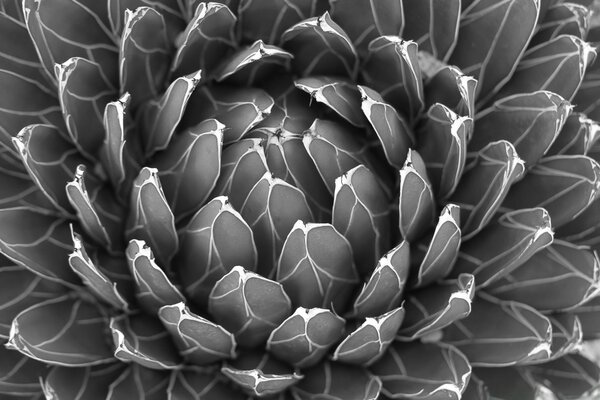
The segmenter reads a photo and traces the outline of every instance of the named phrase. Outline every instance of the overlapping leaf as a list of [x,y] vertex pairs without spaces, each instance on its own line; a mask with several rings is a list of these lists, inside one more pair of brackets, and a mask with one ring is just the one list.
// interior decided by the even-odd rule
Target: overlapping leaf
[[531,43],[533,45],[548,41],[555,38],[560,35],[572,35],[585,40],[590,24],[590,14],[587,7],[573,2],[566,2],[552,5],[543,15],[543,19],[539,22],[537,31]]
[[[443,66],[432,71],[424,70],[421,72],[430,78],[424,83],[424,91],[426,107],[430,107],[436,103],[441,103],[449,108],[457,114],[474,118],[475,114],[475,98],[478,82],[475,78],[464,73],[459,69],[453,66]],[[470,137],[470,134],[466,136]]]
[[546,154],[547,155],[575,155],[579,154],[588,155],[600,137],[600,125],[596,122],[588,118],[584,114],[578,113],[572,113],[566,120],[558,136]]
[[115,363],[106,365],[102,365],[91,367],[71,368],[60,366],[53,367],[49,372],[45,379],[41,382],[43,391],[46,398],[59,399],[72,399],[76,400],[91,399],[105,399],[108,393],[108,387],[114,380],[118,378],[124,368],[123,364]]
[[131,364],[130,366],[111,382],[106,396],[106,400],[117,400],[127,398],[141,398],[149,400],[163,400],[168,386],[170,382],[170,376],[165,372],[142,367],[138,364]]
[[167,390],[168,400],[197,400],[200,396],[204,399],[209,400],[219,400],[223,399],[238,400],[243,400],[247,398],[243,393],[231,387],[221,375],[217,375],[197,368],[189,368],[173,372]]
[[18,396],[36,395],[40,390],[40,379],[46,375],[48,369],[47,365],[26,356],[16,351],[7,349],[3,344],[0,348],[0,393]]
[[585,398],[595,393],[599,386],[600,376],[600,368],[597,363],[581,355],[575,354],[565,356],[551,362],[529,368],[529,370],[534,379],[548,387],[561,399],[576,399]]

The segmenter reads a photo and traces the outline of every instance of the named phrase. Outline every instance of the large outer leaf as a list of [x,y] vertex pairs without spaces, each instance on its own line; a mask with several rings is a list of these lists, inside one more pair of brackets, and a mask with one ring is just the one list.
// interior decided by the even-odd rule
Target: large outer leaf
[[474,302],[470,315],[466,319],[456,322],[443,331],[443,338],[444,342],[454,345],[466,355],[473,366],[499,367],[525,364],[546,359],[550,356],[551,334],[551,324],[549,320],[534,309],[526,305],[514,302],[506,302],[494,303],[483,298],[477,298]]
[[456,65],[462,69],[465,74],[472,75],[480,81],[477,90],[479,103],[496,92],[509,80],[533,33],[537,22],[539,7],[539,0],[476,0],[471,2],[462,12],[457,44],[449,60],[450,64]]
[[[113,361],[112,352],[106,340],[107,321],[97,305],[69,296],[63,296],[36,304],[24,310],[16,316],[12,323],[8,345],[11,349],[15,349],[32,358],[49,364],[73,367],[97,365]],[[44,328],[40,329],[42,323]]]

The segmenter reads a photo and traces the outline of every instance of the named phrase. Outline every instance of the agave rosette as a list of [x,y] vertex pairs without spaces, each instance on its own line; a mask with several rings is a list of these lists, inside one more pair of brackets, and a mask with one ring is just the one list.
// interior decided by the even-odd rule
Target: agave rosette
[[295,0],[185,1],[4,0],[0,1],[0,43],[0,280],[0,393],[7,399],[279,399],[533,399],[544,389],[560,399],[574,399],[593,393],[600,380],[600,367],[580,352],[582,340],[600,338],[600,262],[598,258],[600,207],[599,80],[594,48],[600,31],[590,27],[589,1],[578,4],[554,0],[453,0],[434,2],[415,0]]

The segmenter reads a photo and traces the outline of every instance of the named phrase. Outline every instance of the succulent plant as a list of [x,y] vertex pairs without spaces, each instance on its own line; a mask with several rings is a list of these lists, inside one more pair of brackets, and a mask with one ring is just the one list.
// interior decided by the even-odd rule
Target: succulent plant
[[594,42],[600,42],[600,29],[591,25],[591,1],[531,0],[233,0],[206,3],[195,0],[0,0],[0,339],[0,398],[5,399],[292,399],[466,399],[528,400],[549,393],[561,400],[591,396],[600,384],[600,367],[581,352],[583,341],[600,338],[600,148],[600,62],[595,63]]

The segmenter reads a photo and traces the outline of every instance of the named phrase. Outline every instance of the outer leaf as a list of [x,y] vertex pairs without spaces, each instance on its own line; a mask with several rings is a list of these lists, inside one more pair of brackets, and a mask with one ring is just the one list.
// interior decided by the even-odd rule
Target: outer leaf
[[525,178],[515,184],[501,207],[506,210],[530,207],[544,207],[550,215],[554,227],[558,227],[570,221],[586,209],[595,199],[600,188],[600,165],[591,158],[584,156],[552,156],[543,159],[533,168],[529,171]]
[[401,169],[406,159],[407,153],[414,140],[413,135],[406,121],[396,110],[393,106],[385,102],[381,96],[375,91],[365,86],[358,86],[362,101],[362,111],[371,125],[380,141],[387,159],[390,164],[397,169]]
[[108,391],[108,387],[114,380],[118,378],[124,368],[122,364],[118,363],[91,367],[79,368],[71,368],[60,366],[53,367],[50,371],[45,379],[41,382],[43,391],[46,398],[55,399],[66,399],[81,400],[86,399],[95,400],[106,399]]
[[579,154],[588,155],[600,137],[600,125],[596,122],[588,118],[584,114],[578,113],[572,113],[566,120],[558,136],[546,154],[547,155],[574,155]]
[[240,215],[228,202],[226,197],[217,197],[211,201],[193,216],[188,225],[180,234],[181,243],[174,262],[177,267],[187,295],[196,303],[205,309],[209,294],[215,283],[237,265],[241,265],[250,270],[255,270],[257,261],[257,252],[252,231]]
[[424,69],[423,71],[429,78],[425,83],[424,90],[426,106],[429,107],[438,102],[446,106],[459,115],[467,116],[473,118],[475,114],[475,97],[478,81],[474,78],[464,73],[456,67],[451,66],[447,66],[431,71]]
[[252,347],[264,343],[272,330],[284,321],[291,314],[291,301],[279,283],[272,281],[252,272],[245,271],[242,267],[236,266],[226,275],[216,283],[210,295],[209,302],[209,311],[217,323],[229,331],[235,334],[237,342],[243,347]]
[[[66,292],[66,288],[59,284],[43,278],[20,266],[12,265],[9,264],[0,268],[0,338],[7,339],[9,336],[10,327],[13,319],[23,310],[39,302],[58,297]],[[15,365],[12,362],[6,365]],[[4,358],[0,356],[0,361]]]
[[121,93],[128,92],[133,94],[131,106],[134,110],[139,105],[147,100],[157,97],[162,91],[165,77],[169,67],[171,44],[168,37],[165,19],[158,10],[148,7],[140,7],[134,10],[125,10],[123,31],[119,43],[119,76]]
[[331,224],[306,224],[301,221],[297,221],[288,235],[283,245],[277,268],[276,280],[281,284],[289,296],[294,307],[330,307],[335,310],[344,310],[358,280],[358,275],[355,269],[351,247],[347,240]]
[[276,357],[298,368],[306,368],[318,364],[328,351],[344,334],[345,320],[327,309],[315,308],[308,309],[300,306],[295,312],[270,333],[267,343],[267,350]]
[[374,174],[365,167],[361,165],[352,169],[337,179],[334,199],[332,223],[337,230],[348,239],[353,251],[355,264],[360,276],[369,275],[383,252],[389,246],[390,234],[388,201]]
[[418,64],[417,43],[410,41],[405,41],[396,36],[381,36],[370,42],[368,48],[369,53],[365,60],[361,72],[367,85],[380,93],[383,99],[405,115],[410,121],[414,121],[417,115],[424,108],[423,89],[421,71]]
[[581,322],[577,316],[569,313],[562,314],[553,314],[548,317],[552,324],[552,334],[551,359],[558,359],[570,353],[577,353],[581,348],[583,335]]
[[450,198],[451,202],[460,206],[461,216],[461,229],[463,233],[463,239],[471,238],[484,228],[492,218],[502,202],[509,192],[510,186],[524,174],[524,162],[519,157],[514,147],[510,142],[502,140],[487,145],[479,152],[477,157],[466,166],[464,175],[454,193]]
[[471,305],[475,290],[475,280],[472,274],[460,274],[456,280],[445,282],[412,292],[406,298],[405,303],[406,315],[399,334],[403,337],[408,337],[412,340],[426,336],[468,316],[471,311]]
[[409,343],[395,342],[382,359],[369,369],[380,378],[383,385],[382,394],[390,398],[431,399],[435,400],[448,399],[459,400],[467,385],[471,371],[471,367],[465,356],[455,348],[441,343],[421,343],[417,342]]
[[130,199],[130,212],[127,224],[128,228],[125,235],[129,238],[137,238],[147,241],[151,248],[155,249],[156,255],[161,265],[168,267],[172,258],[177,250],[178,244],[178,239],[175,229],[173,213],[169,207],[157,175],[158,171],[154,168],[143,167],[134,183]]
[[157,151],[166,149],[174,133],[177,126],[182,118],[190,97],[201,79],[201,70],[178,78],[172,82],[160,99],[147,102],[139,112],[143,133],[142,140],[146,156],[150,156]]
[[143,314],[129,315],[125,315],[118,317],[111,318],[110,327],[115,348],[114,353],[114,357],[124,362],[133,362],[141,365],[147,368],[160,370],[167,369],[177,369],[181,367],[181,359],[168,333],[157,319]]
[[538,398],[540,391],[537,384],[527,374],[525,369],[509,367],[503,368],[475,368],[474,373],[478,377],[482,379],[485,384],[488,393],[491,399],[508,400],[517,399],[531,399]]
[[462,240],[460,226],[460,212],[459,207],[453,204],[447,204],[442,210],[432,237],[428,245],[425,249],[425,253],[414,278],[414,286],[419,287],[426,286],[433,282],[444,278],[449,274],[457,259]]
[[7,349],[5,346],[0,346],[0,392],[2,396],[10,394],[17,396],[33,395],[39,393],[40,389],[40,381],[47,373],[47,365],[25,356],[19,352]]
[[597,363],[581,355],[573,354],[575,355],[567,355],[557,360],[537,366],[531,367],[529,370],[535,380],[543,384],[549,388],[561,399],[579,399],[594,395],[600,385],[600,368]]
[[570,314],[575,314],[581,323],[584,340],[590,340],[600,338],[600,297],[595,297],[585,304],[571,311]]
[[181,293],[170,281],[166,274],[155,263],[154,256],[150,247],[148,247],[144,241],[134,239],[130,241],[125,253],[131,274],[133,277],[136,297],[141,307],[151,315],[155,314],[164,305],[177,303],[181,301],[185,301],[185,297]]
[[186,2],[185,6],[180,4],[178,8],[174,1],[166,0],[108,0],[106,7],[108,10],[108,17],[112,31],[116,37],[121,36],[125,23],[125,10],[134,10],[140,7],[147,6],[157,10],[164,18],[170,41],[174,41],[176,37],[184,28],[184,19],[189,20],[193,15],[193,10],[189,10],[194,6],[198,4],[197,0]]
[[[0,209],[0,225],[2,229],[0,233],[0,252],[18,264],[47,279],[74,287],[80,283],[75,273],[70,269],[66,267],[68,255],[72,248],[68,224],[65,220],[41,214],[35,211],[19,207],[21,208]],[[28,229],[22,229],[25,225]]]
[[422,128],[418,132],[419,141],[417,149],[425,162],[432,187],[438,198],[445,199],[453,193],[462,176],[467,154],[467,140],[471,135],[473,128],[473,121],[467,117],[460,117],[451,110],[440,103],[434,103],[427,112],[427,119]]
[[594,48],[576,36],[566,35],[562,35],[527,50],[520,61],[511,79],[498,94],[499,98],[516,93],[524,93],[539,90],[548,90],[568,100],[572,100],[582,81],[587,67],[593,60],[596,55]]
[[[555,241],[552,245],[543,249],[534,255],[517,269],[492,284],[486,291],[501,299],[518,301],[529,305],[543,312],[572,309],[586,302],[600,293],[600,261],[597,254],[584,247],[579,247],[563,241]],[[552,296],[547,295],[554,292]]]
[[572,102],[577,105],[577,110],[584,113],[594,120],[598,120],[600,116],[600,102],[597,96],[597,91],[600,84],[600,63],[594,63],[593,65],[586,69],[586,73],[577,93]]
[[456,65],[462,69],[464,73],[471,75],[479,80],[477,91],[480,102],[497,92],[510,78],[534,31],[537,21],[539,10],[539,0],[504,0],[499,3],[495,0],[475,0],[467,5],[462,13],[456,46],[449,60],[449,64]]
[[202,3],[198,4],[194,15],[183,32],[179,35],[176,44],[177,50],[171,68],[171,76],[175,77],[201,70],[208,76],[212,74],[218,62],[235,47],[234,30],[236,18],[229,8],[224,5],[216,3]]
[[384,355],[390,345],[394,340],[403,320],[405,311],[401,306],[377,317],[367,317],[364,322],[349,334],[336,348],[332,356],[332,360],[350,364],[368,366],[374,363]]
[[304,379],[290,390],[298,400],[309,400],[319,396],[325,396],[329,400],[374,400],[378,399],[381,391],[381,380],[376,376],[371,374],[364,369],[359,367],[326,361],[311,369],[305,371]]
[[590,24],[590,14],[588,8],[574,2],[565,2],[567,3],[551,5],[543,16],[543,20],[538,25],[538,30],[532,40],[533,46],[545,42],[555,38],[560,35],[573,35],[585,40]]
[[247,397],[242,393],[234,389],[224,381],[222,375],[218,374],[215,375],[199,369],[187,368],[189,369],[172,372],[169,386],[167,390],[168,400],[197,400],[200,398],[208,400],[219,400],[223,399],[238,400],[243,400]]
[[472,373],[470,377],[469,383],[466,389],[463,394],[462,399],[465,400],[489,400],[490,398],[489,392],[484,382],[478,378]]
[[[111,350],[105,338],[105,333],[107,326],[105,317],[97,305],[69,296],[61,296],[34,305],[24,310],[16,316],[12,323],[7,347],[18,350],[29,357],[48,364],[72,367],[90,366],[113,361]],[[39,328],[41,322],[45,329]]]
[[299,220],[310,221],[313,217],[304,195],[300,190],[278,178],[274,178],[267,172],[254,186],[240,208],[240,213],[252,230],[258,251],[258,273],[266,277],[274,277],[277,266],[277,261],[282,250],[285,238],[292,229],[295,222]]
[[510,273],[524,263],[537,252],[551,244],[553,240],[552,226],[549,215],[543,208],[519,210],[504,214],[498,221],[490,225],[477,236],[474,240],[464,243],[461,247],[457,262],[451,274],[455,275],[465,272],[475,275],[478,287],[484,287],[496,280]]
[[220,326],[200,316],[193,313],[185,306],[183,302],[171,305],[166,305],[160,308],[158,316],[172,338],[184,358],[195,365],[203,365],[212,363],[236,356],[235,352],[236,342],[233,335]]
[[490,107],[478,113],[475,122],[477,126],[477,133],[469,143],[469,152],[479,151],[490,142],[498,140],[507,140],[513,144],[520,158],[524,161],[527,168],[532,168],[548,150],[559,134],[572,108],[569,103],[559,96],[551,92],[541,91],[528,93],[514,95],[497,101]]
[[131,364],[121,375],[109,385],[106,400],[115,400],[129,398],[138,398],[150,400],[165,400],[166,390],[170,381],[170,376],[166,372],[154,370],[142,367],[137,364]]
[[231,380],[242,390],[252,396],[263,397],[281,393],[289,387],[294,385],[304,377],[296,371],[291,371],[287,365],[272,359],[267,354],[245,353],[242,357],[221,368],[221,373]]
[[531,307],[517,302],[505,302],[495,303],[483,298],[478,298],[474,303],[469,318],[456,322],[445,329],[443,333],[444,342],[454,345],[467,356],[472,366],[500,367],[525,364],[546,359],[550,356],[550,351],[552,330],[550,321]]
[[428,52],[436,58],[443,61],[447,60],[455,46],[457,40],[461,9],[461,0],[452,0],[443,2],[439,2],[415,0],[402,0],[405,17],[405,26],[401,37],[413,40],[418,44],[420,51]]
[[56,128],[49,125],[31,125],[22,129],[13,140],[13,144],[18,151],[28,172],[32,179],[58,210],[65,214],[70,214],[72,209],[65,191],[65,185],[72,177],[72,173],[78,165],[86,161],[71,144],[61,138]]
[[377,265],[355,299],[353,306],[352,316],[359,318],[372,317],[376,317],[394,309],[401,305],[404,289],[409,271],[410,253],[409,242],[403,241],[387,253],[378,261]]

